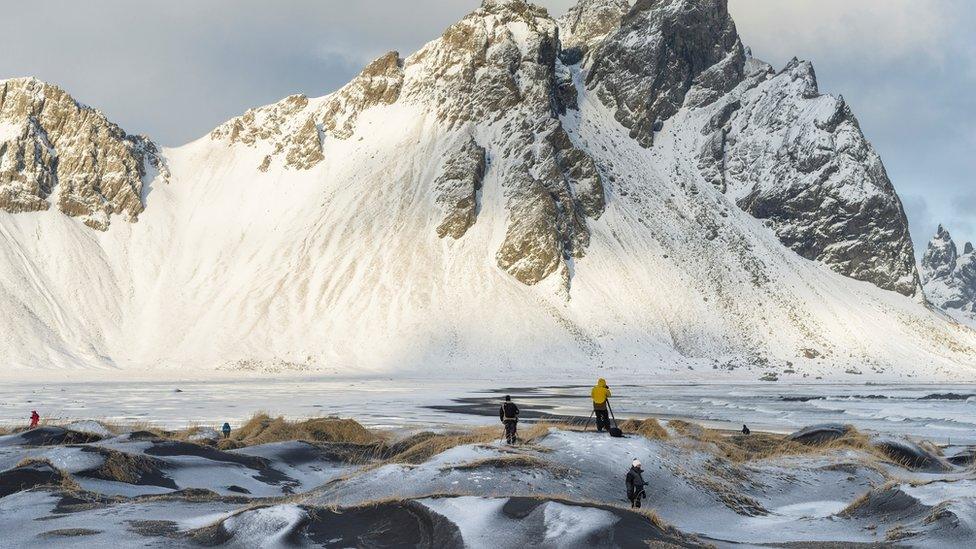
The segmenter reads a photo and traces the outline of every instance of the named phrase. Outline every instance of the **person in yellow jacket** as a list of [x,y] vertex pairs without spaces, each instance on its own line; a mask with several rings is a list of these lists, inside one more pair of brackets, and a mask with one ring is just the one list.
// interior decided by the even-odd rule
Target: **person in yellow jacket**
[[593,403],[593,407],[596,419],[596,424],[598,432],[602,432],[605,428],[609,430],[611,425],[608,410],[607,402],[612,393],[605,380],[601,377],[591,391],[591,396]]

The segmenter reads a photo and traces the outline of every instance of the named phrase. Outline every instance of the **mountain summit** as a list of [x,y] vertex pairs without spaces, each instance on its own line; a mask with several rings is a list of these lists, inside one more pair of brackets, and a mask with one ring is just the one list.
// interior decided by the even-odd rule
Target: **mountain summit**
[[107,230],[112,215],[119,215],[134,222],[143,210],[143,177],[149,169],[159,169],[159,158],[154,144],[146,138],[127,135],[99,112],[78,103],[58,87],[29,78],[0,81],[0,210],[12,213],[42,211],[54,206],[64,214],[75,217],[94,229]]
[[[666,372],[690,376],[842,376],[846,370],[883,375],[968,376],[976,366],[976,333],[936,316],[924,305],[903,209],[881,163],[843,99],[820,94],[811,64],[795,60],[778,72],[745,49],[723,0],[583,1],[560,20],[521,0],[490,0],[408,58],[390,51],[337,92],[316,99],[298,95],[246,112],[189,145],[156,153],[143,141],[110,131],[133,167],[125,181],[142,199],[104,211],[123,214],[124,223],[82,223],[53,211],[1,213],[0,308],[12,318],[0,348],[14,363],[33,367],[90,365],[141,368],[416,372],[511,371],[529,376],[558,367],[568,370],[613,369],[625,373]],[[0,99],[4,123],[27,124],[42,111],[10,108]],[[0,173],[26,170],[11,156]],[[97,187],[109,205],[117,194]],[[92,182],[110,171],[90,169]]]
[[976,254],[972,243],[967,242],[961,255],[948,230],[940,225],[936,235],[930,242],[921,263],[922,274],[926,295],[932,303],[963,322],[976,326]]

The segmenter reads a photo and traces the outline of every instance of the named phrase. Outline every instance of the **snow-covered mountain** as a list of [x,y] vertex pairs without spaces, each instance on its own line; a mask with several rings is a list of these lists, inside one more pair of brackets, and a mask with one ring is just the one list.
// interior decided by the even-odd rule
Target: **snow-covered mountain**
[[966,242],[961,254],[950,234],[941,224],[936,235],[930,242],[921,263],[922,278],[926,295],[932,304],[945,311],[960,321],[976,327],[976,254],[972,243]]
[[[372,63],[346,87],[321,98],[293,96],[233,119],[191,144],[158,152],[148,139],[131,137],[54,86],[30,80],[6,80],[0,103],[0,299],[3,371],[97,366],[201,373],[217,368],[338,372],[446,372],[532,375],[606,368],[622,374],[669,373],[676,376],[804,379],[866,375],[972,378],[976,370],[976,333],[930,310],[922,295],[903,208],[881,164],[844,100],[819,94],[811,64],[795,61],[778,73],[744,48],[723,0],[583,1],[560,20],[522,0],[485,0],[483,6],[406,59],[393,51]],[[51,199],[82,192],[89,209],[49,208]]]

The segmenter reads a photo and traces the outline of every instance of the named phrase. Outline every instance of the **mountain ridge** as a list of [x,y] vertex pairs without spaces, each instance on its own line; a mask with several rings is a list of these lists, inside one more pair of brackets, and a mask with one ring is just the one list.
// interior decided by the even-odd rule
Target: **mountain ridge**
[[[689,64],[688,79],[655,88],[680,106],[664,120],[647,113],[632,128],[618,123],[619,105],[605,94],[626,94],[642,86],[603,86],[617,73],[593,71],[596,60],[663,52],[667,37],[696,32],[682,17],[684,0],[639,4],[620,19],[649,23],[612,29],[620,2],[584,0],[574,21],[585,45],[562,48],[559,21],[520,0],[489,1],[412,55],[385,54],[345,87],[320,99],[294,96],[234,118],[192,144],[160,152],[164,174],[145,173],[146,207],[135,223],[112,223],[99,232],[53,213],[1,213],[0,307],[12,318],[0,348],[12,363],[26,367],[215,370],[272,367],[301,372],[521,371],[524,364],[706,377],[811,379],[854,375],[972,377],[976,333],[936,316],[923,305],[913,258],[909,267],[902,253],[911,243],[900,202],[844,100],[819,95],[811,67],[796,61],[778,74],[743,48],[723,2],[716,0],[689,15],[696,24],[718,25],[724,53],[707,58],[679,49],[662,57],[675,65]],[[789,196],[797,186],[820,191],[802,200]]]

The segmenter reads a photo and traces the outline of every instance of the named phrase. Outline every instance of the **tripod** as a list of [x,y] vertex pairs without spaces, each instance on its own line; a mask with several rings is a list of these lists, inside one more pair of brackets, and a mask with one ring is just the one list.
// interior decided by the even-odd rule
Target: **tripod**
[[588,431],[588,427],[589,423],[593,418],[595,411],[591,411],[591,413],[584,425],[584,432]]
[[608,410],[613,421],[614,427],[618,428],[619,430],[619,425],[616,419],[615,418],[610,402],[609,397],[606,402]]

